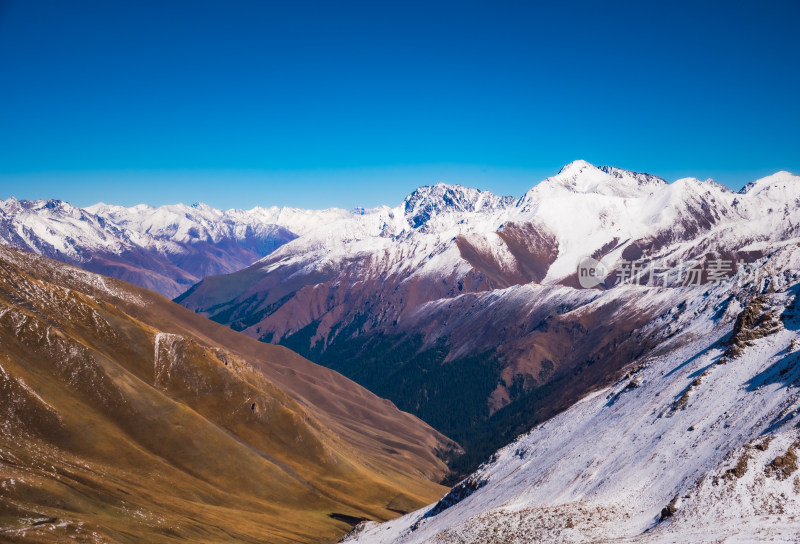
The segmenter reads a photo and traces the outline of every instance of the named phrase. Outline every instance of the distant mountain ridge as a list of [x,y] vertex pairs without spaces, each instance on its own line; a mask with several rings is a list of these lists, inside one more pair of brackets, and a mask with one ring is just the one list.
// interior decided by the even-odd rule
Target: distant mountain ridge
[[[175,298],[206,276],[235,272],[262,258],[284,244],[315,229],[358,216],[372,216],[396,209],[384,206],[369,210],[348,211],[340,209],[312,210],[283,207],[255,207],[249,210],[219,210],[202,203],[168,205],[155,207],[144,204],[128,207],[99,203],[82,209],[60,200],[18,201],[12,197],[0,203],[0,243],[40,254],[131,282]],[[416,189],[402,203],[402,218],[392,213],[381,236],[392,236],[405,229],[428,229],[427,223],[438,216],[459,213],[490,215],[500,210],[512,210],[544,189],[604,193],[629,196],[666,185],[666,181],[651,175],[634,173],[614,167],[594,167],[584,161],[576,161],[563,167],[558,175],[539,184],[520,199],[457,185],[437,184]],[[584,186],[575,185],[579,177]]]
[[140,205],[129,208],[100,204],[81,209],[59,200],[19,201],[12,198],[0,203],[0,244],[23,249],[134,283],[173,298],[208,275],[228,273],[241,269],[309,230],[349,215],[347,211],[335,209],[315,211],[273,207],[222,211],[203,204],[188,206],[183,204],[155,207]]

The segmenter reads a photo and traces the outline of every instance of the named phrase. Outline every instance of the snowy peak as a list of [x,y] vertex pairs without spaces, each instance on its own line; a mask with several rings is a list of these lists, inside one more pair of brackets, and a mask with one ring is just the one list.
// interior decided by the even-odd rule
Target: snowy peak
[[439,183],[433,186],[423,186],[411,193],[403,202],[404,213],[412,228],[418,228],[425,224],[433,217],[447,213],[470,213],[508,208],[515,202],[514,197],[506,196],[499,196],[489,191],[475,189],[457,185]]
[[558,174],[543,181],[528,193],[535,193],[568,192],[586,194],[597,194],[621,197],[636,197],[650,194],[667,184],[665,180],[649,174],[635,172],[608,166],[597,167],[583,160],[576,160],[562,167]]
[[800,176],[791,173],[786,171],[780,171],[769,176],[759,179],[748,184],[741,189],[739,193],[753,197],[762,196],[774,199],[788,199],[792,200],[800,196]]
[[21,207],[19,202],[15,197],[11,197],[5,201],[0,199],[0,213],[4,214],[7,213],[15,213],[19,211]]
[[58,233],[71,236],[75,236],[82,232],[86,233],[96,228],[101,220],[92,213],[72,205],[62,200],[54,199],[29,201],[25,200],[19,201],[13,197],[0,204],[0,208],[8,219],[15,222],[17,227],[24,225],[36,231],[37,227],[43,227],[45,223],[49,223],[48,234],[53,235]]
[[103,216],[109,216],[117,214],[136,213],[147,213],[153,210],[155,207],[145,204],[140,204],[130,207],[99,202],[93,205],[83,208],[86,211],[93,214]]
[[573,178],[579,176],[582,172],[598,170],[598,168],[592,164],[584,160],[575,160],[563,166],[559,171],[557,175],[566,178]]
[[40,211],[47,213],[55,214],[62,213],[70,215],[74,215],[79,209],[66,202],[57,199],[53,199],[29,201],[19,201],[13,197],[6,201],[9,207],[21,212],[23,210],[35,212]]
[[686,199],[696,195],[721,194],[727,194],[732,195],[733,191],[710,178],[705,180],[701,180],[691,177],[677,179],[673,182],[665,185],[657,194],[672,194],[682,199]]

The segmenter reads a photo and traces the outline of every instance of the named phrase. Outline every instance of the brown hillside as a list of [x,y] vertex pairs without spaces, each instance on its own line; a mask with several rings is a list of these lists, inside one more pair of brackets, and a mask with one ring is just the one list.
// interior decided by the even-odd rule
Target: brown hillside
[[386,519],[439,498],[445,489],[431,482],[447,472],[437,453],[457,446],[425,424],[332,371],[319,367],[286,349],[264,344],[211,322],[151,292],[26,253],[0,247],[0,540],[14,542],[61,542],[71,538],[84,542],[331,542],[349,529],[349,525],[330,516],[337,513],[356,518]]

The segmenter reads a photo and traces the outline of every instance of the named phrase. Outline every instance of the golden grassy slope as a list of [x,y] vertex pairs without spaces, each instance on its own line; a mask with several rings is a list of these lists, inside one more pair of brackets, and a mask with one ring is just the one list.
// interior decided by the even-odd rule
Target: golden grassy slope
[[203,318],[151,292],[26,253],[0,248],[0,515],[0,541],[59,542],[71,537],[84,542],[332,542],[350,526],[329,516],[333,513],[382,520],[438,499],[445,489],[431,482],[447,471],[436,451],[458,447],[425,424],[332,371],[319,367],[283,348],[259,343]]

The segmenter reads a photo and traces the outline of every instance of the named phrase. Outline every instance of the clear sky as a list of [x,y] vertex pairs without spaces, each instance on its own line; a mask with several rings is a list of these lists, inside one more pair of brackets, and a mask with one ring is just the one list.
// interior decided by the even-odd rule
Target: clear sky
[[800,171],[800,1],[549,1],[353,1],[0,0],[0,198],[62,198],[80,206],[102,201],[127,205],[202,201],[223,208],[273,204],[313,207],[395,204],[417,186],[445,180],[517,196],[574,158],[653,173],[671,180],[687,176],[710,177],[737,189],[748,181],[779,170]]

